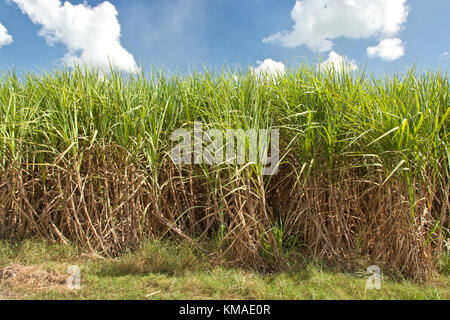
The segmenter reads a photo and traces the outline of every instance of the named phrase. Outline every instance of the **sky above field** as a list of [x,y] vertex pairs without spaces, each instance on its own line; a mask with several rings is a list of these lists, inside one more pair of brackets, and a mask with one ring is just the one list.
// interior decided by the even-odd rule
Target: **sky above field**
[[84,1],[34,0],[0,0],[0,70],[49,70],[65,65],[71,66],[81,62],[104,68],[112,61],[119,69],[128,72],[154,68],[183,73],[193,69],[211,68],[220,70],[224,65],[243,68],[251,67],[258,71],[282,71],[305,60],[326,67],[342,68],[344,62],[347,69],[358,70],[365,68],[376,73],[400,72],[413,65],[422,70],[450,69],[450,50],[450,0],[199,0],[112,0],[108,1],[88,0]]

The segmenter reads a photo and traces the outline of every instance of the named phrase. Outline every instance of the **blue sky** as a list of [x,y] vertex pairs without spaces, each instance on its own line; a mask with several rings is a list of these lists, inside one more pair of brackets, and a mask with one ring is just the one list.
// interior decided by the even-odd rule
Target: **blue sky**
[[[110,6],[96,7],[105,2],[93,0],[81,1],[70,0],[69,4],[85,6],[76,10],[71,6],[63,6],[59,0],[0,0],[0,22],[9,38],[4,38],[2,46],[2,32],[0,27],[0,70],[47,70],[91,58],[94,64],[102,64],[106,52],[116,57],[123,69],[136,65],[149,69],[155,67],[165,70],[185,72],[203,66],[219,69],[225,64],[241,67],[263,67],[275,62],[293,66],[303,59],[316,63],[319,55],[331,63],[342,59],[355,68],[362,68],[366,63],[369,70],[378,73],[389,73],[401,71],[415,64],[420,69],[442,69],[448,72],[450,61],[449,23],[450,0],[318,0],[252,0],[109,0]],[[113,32],[119,25],[121,31],[115,39]],[[86,22],[78,27],[79,20]]]

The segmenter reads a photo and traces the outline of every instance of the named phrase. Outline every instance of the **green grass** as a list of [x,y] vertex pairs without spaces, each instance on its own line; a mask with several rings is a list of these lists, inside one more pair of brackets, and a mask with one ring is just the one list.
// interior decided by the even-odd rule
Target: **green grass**
[[[448,150],[450,105],[448,74],[440,72],[421,72],[411,69],[404,73],[381,77],[360,72],[321,72],[311,65],[302,65],[273,81],[262,81],[249,72],[206,72],[167,77],[159,73],[126,75],[113,71],[105,75],[89,69],[78,68],[39,74],[27,73],[19,77],[13,72],[0,74],[0,239],[24,240],[35,237],[63,243],[72,242],[90,251],[115,257],[151,238],[193,240],[217,245],[208,252],[222,255],[225,261],[259,271],[282,270],[288,250],[324,260],[346,272],[362,268],[361,259],[378,265],[387,273],[424,281],[436,272],[439,258],[448,251],[449,227],[450,154]],[[280,129],[280,172],[272,177],[262,177],[262,164],[175,165],[169,152],[175,144],[169,138],[177,128],[191,128],[196,121],[203,122],[205,129]]]
[[[211,261],[211,257],[193,251],[188,244],[175,244],[168,242],[145,242],[140,249],[119,259],[101,259],[93,257],[86,252],[85,255],[73,246],[50,245],[39,241],[28,241],[19,245],[3,242],[0,247],[0,269],[12,264],[39,266],[43,270],[54,270],[64,275],[68,266],[74,264],[80,266],[82,273],[82,287],[80,291],[71,291],[62,286],[38,290],[39,286],[15,283],[14,287],[0,281],[0,291],[8,292],[9,296],[18,299],[121,299],[139,300],[152,299],[215,299],[219,300],[230,299],[280,299],[284,300],[325,299],[450,299],[450,276],[439,276],[426,285],[405,281],[394,281],[384,277],[381,290],[366,290],[366,276],[362,270],[351,274],[339,272],[319,263],[292,261],[292,268],[287,272],[268,274],[261,274],[238,268],[227,268]],[[159,292],[151,297],[145,297],[154,292]]]

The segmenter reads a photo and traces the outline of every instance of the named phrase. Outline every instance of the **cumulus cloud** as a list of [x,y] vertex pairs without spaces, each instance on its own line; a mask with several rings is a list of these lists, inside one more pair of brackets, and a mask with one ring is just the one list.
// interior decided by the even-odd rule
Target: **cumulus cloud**
[[8,45],[12,43],[13,41],[13,39],[11,35],[7,33],[9,32],[7,30],[0,22],[0,47]]
[[294,25],[292,30],[279,32],[263,39],[264,43],[277,42],[287,47],[294,47],[305,45],[314,51],[324,52],[332,50],[334,44],[333,40],[342,37],[357,39],[364,39],[375,37],[382,39],[391,38],[400,32],[407,18],[409,9],[406,0],[297,0],[291,14]]
[[387,39],[383,40],[376,46],[367,48],[368,57],[373,58],[378,57],[384,60],[388,61],[392,61],[400,58],[404,55],[405,51],[403,43],[401,39],[397,38],[393,38],[391,39]]
[[358,69],[358,67],[355,61],[347,58],[341,55],[332,50],[329,54],[328,59],[320,64],[319,65],[319,69],[324,72],[331,70],[336,70],[334,71],[340,72],[344,69],[346,69],[346,71],[353,71]]
[[256,68],[252,68],[254,74],[259,77],[264,77],[273,78],[282,75],[284,75],[286,71],[286,67],[285,66],[282,62],[278,62],[271,59],[266,59],[263,61],[257,61],[257,66]]
[[85,0],[82,4],[74,5],[67,1],[63,3],[59,0],[11,0],[19,6],[21,11],[29,17],[34,24],[42,25],[39,35],[44,36],[49,46],[59,42],[65,45],[69,51],[62,59],[64,63],[72,66],[77,63],[85,63],[103,69],[108,69],[110,63],[121,70],[132,72],[139,71],[134,58],[120,43],[121,28],[117,17],[118,13],[114,5],[106,1],[94,7],[89,6]]

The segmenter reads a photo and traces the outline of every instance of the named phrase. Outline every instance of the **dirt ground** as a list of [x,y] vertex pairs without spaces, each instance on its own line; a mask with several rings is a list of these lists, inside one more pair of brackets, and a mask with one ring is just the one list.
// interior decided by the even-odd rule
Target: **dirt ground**
[[25,286],[28,287],[32,286],[34,288],[38,290],[40,289],[63,288],[66,283],[67,276],[53,271],[50,272],[38,266],[25,266],[14,264],[0,270],[0,300],[12,300],[25,298],[10,293],[9,288],[17,288]]

